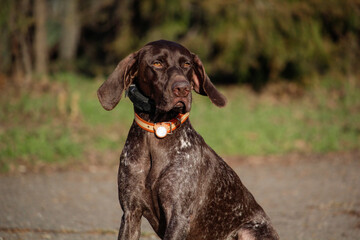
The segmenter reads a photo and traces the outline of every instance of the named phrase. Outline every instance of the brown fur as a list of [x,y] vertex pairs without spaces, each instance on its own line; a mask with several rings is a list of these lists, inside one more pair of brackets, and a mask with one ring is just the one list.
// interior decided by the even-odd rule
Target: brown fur
[[[261,239],[278,239],[278,235],[272,226],[268,217],[251,194],[241,182],[237,175],[205,142],[203,138],[192,128],[189,118],[172,134],[162,139],[157,138],[154,134],[143,130],[134,122],[131,127],[120,160],[118,180],[120,203],[124,213],[122,219],[118,239],[123,240],[137,240],[140,236],[140,224],[142,215],[146,218],[160,238],[167,240],[192,240],[209,239],[213,240],[242,239],[246,240]],[[215,105],[222,107],[226,105],[226,99],[215,87],[211,82],[199,58],[177,43],[162,40],[150,43],[135,53],[131,54],[119,63],[115,70],[99,89],[98,94],[101,103],[106,110],[112,110],[121,99],[121,94],[131,83],[135,83],[141,92],[155,103],[157,109],[152,113],[142,112],[135,108],[135,112],[143,119],[151,122],[168,121],[176,116],[180,112],[188,112],[191,108],[191,96],[190,88],[194,89],[197,93],[208,96]]]

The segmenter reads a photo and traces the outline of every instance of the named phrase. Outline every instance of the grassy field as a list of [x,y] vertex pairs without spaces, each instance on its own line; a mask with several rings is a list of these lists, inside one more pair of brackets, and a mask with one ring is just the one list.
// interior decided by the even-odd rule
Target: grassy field
[[[228,105],[221,109],[214,107],[207,98],[194,94],[193,106],[190,119],[194,127],[204,138],[210,146],[223,156],[276,155],[298,152],[321,153],[360,149],[360,89],[354,79],[350,78],[346,81],[339,81],[330,78],[322,80],[305,90],[292,85],[279,84],[271,86],[262,94],[256,94],[245,87],[229,86],[219,87],[228,98]],[[0,172],[6,172],[23,167],[58,165],[91,161],[101,164],[109,160],[103,156],[119,154],[126,138],[128,130],[133,119],[133,110],[129,99],[123,99],[114,111],[106,112],[100,105],[96,96],[96,90],[103,80],[94,80],[66,73],[54,75],[50,83],[26,93],[19,93],[13,90],[2,90],[0,98]]]

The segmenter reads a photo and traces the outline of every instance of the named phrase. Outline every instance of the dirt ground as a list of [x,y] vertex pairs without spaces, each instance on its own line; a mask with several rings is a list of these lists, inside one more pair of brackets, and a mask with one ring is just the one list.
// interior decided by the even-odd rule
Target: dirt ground
[[[279,157],[225,158],[239,175],[241,179],[269,215],[281,238],[289,240],[319,240],[360,239],[360,152],[323,155],[295,155]],[[43,239],[97,239],[101,240],[110,239],[116,239],[117,232],[121,217],[121,212],[117,197],[116,175],[117,171],[116,167],[99,169],[95,167],[88,171],[80,170],[49,172],[44,172],[40,174],[16,174],[0,176],[0,240],[24,239],[28,240]],[[158,239],[147,222],[143,220],[141,240]]]

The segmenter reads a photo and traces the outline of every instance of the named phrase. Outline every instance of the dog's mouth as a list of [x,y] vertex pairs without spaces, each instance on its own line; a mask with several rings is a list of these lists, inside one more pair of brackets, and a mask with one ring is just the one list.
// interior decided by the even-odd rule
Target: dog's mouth
[[187,106],[185,102],[180,100],[181,101],[178,101],[174,104],[173,109],[175,111],[181,113],[185,113],[189,111],[187,108]]
[[177,102],[174,106],[174,108],[184,108],[185,107],[185,103],[182,101]]
[[165,100],[156,105],[156,109],[160,112],[172,112],[185,114],[184,113],[190,112],[191,108],[191,97],[181,98],[183,97],[176,97],[178,98],[168,99],[166,102]]
[[183,101],[179,101],[173,106],[173,110],[177,111],[178,112],[184,113],[186,110],[186,106],[184,102]]

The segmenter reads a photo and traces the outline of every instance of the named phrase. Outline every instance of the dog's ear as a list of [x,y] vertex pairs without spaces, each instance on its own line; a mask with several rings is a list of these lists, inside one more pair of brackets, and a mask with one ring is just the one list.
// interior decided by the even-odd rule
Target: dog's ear
[[209,97],[212,103],[219,107],[224,107],[226,104],[226,100],[225,96],[218,91],[212,83],[209,78],[205,71],[205,69],[200,59],[196,54],[192,54],[193,58],[194,68],[192,79],[192,83],[195,91],[196,92],[202,95],[207,96]]
[[97,95],[99,100],[104,109],[108,110],[112,110],[119,102],[121,98],[122,92],[129,87],[133,80],[133,79],[137,74],[137,64],[136,64],[138,56],[138,51],[129,55],[121,61],[119,63],[113,72],[103,84],[98,88]]
[[194,90],[199,94],[206,96],[208,96],[212,102],[214,104],[219,107],[223,107],[225,106],[227,101],[224,95],[219,92],[212,83],[207,75],[205,71],[205,69],[201,61],[197,55],[193,54],[192,53],[193,59],[194,67],[193,71],[192,82]]

